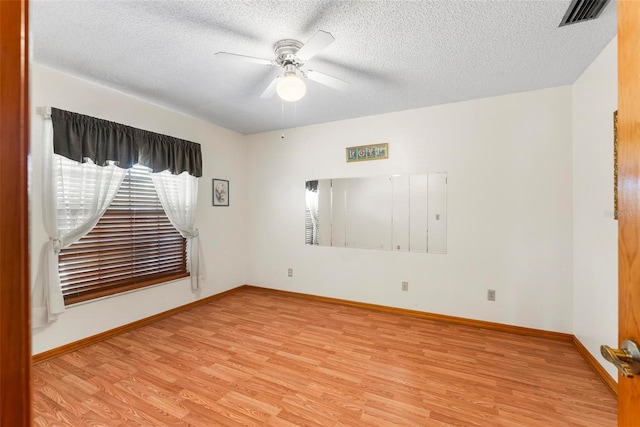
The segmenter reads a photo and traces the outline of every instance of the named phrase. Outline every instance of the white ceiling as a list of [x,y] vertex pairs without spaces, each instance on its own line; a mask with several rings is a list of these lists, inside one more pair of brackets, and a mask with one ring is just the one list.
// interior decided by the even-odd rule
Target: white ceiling
[[[38,0],[31,2],[34,61],[96,82],[243,133],[250,133],[326,122],[573,83],[616,34],[616,2],[612,0],[598,20],[557,28],[571,0],[322,1],[114,1],[66,1]],[[307,80],[307,95],[295,104],[285,103],[278,98],[260,99],[260,95],[280,69],[225,60],[214,56],[215,52],[224,51],[272,59],[274,42],[290,37],[304,43],[320,29],[330,32],[337,40],[307,63],[308,67],[351,82],[349,89],[343,93]]]

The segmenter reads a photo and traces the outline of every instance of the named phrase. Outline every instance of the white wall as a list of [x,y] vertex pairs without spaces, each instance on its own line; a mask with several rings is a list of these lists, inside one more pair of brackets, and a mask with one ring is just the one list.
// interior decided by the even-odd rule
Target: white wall
[[[287,130],[282,140],[279,131],[245,136],[39,65],[32,65],[32,107],[50,105],[202,143],[205,173],[201,181],[198,220],[209,275],[201,293],[193,294],[185,280],[71,307],[51,326],[33,332],[33,353],[39,353],[245,283],[274,288],[575,334],[599,360],[598,345],[617,342],[617,225],[610,215],[612,207],[611,115],[617,104],[616,38],[573,85]],[[435,172],[448,172],[448,254],[444,255],[304,246],[304,183],[306,179]],[[34,113],[32,124],[32,269],[34,278],[38,252],[46,236],[41,224],[40,163],[41,118]],[[389,141],[390,159],[346,164],[344,147]],[[231,208],[211,207],[211,181],[213,177],[231,180]],[[486,302],[486,289],[497,289],[496,302]],[[409,281],[409,292],[400,292],[401,281]],[[287,268],[294,268],[294,278],[287,278]],[[615,379],[615,370],[603,363]]]
[[[246,175],[245,146],[242,135],[194,118],[140,100],[121,93],[33,63],[31,70],[32,140],[32,156],[31,231],[32,275],[34,279],[40,247],[47,239],[42,223],[41,210],[41,136],[42,118],[34,113],[37,106],[51,106],[105,119],[196,142],[202,144],[203,162],[203,175],[199,183],[199,206],[196,220],[204,250],[208,277],[199,293],[192,293],[189,280],[177,281],[71,307],[51,326],[33,331],[33,353],[36,354],[158,313],[246,283],[246,253],[247,249],[246,218]],[[211,178],[230,179],[230,208],[211,207]]]
[[[567,86],[311,126],[286,131],[284,140],[277,131],[248,136],[249,259],[248,282],[261,286],[556,331],[572,333],[572,126],[571,87]],[[400,173],[419,173],[448,171],[448,253],[444,255],[304,246],[304,184],[306,179],[364,176]],[[344,147],[389,141],[390,159],[346,164]],[[496,303],[485,300],[488,287],[497,291]],[[401,292],[401,281],[409,281],[409,292]],[[286,276],[289,266],[294,269],[293,279]]]
[[599,355],[600,344],[618,345],[617,222],[613,218],[613,113],[617,108],[617,38],[614,39],[573,85],[573,151],[574,253],[573,277],[574,285],[574,334],[617,381],[616,369]]

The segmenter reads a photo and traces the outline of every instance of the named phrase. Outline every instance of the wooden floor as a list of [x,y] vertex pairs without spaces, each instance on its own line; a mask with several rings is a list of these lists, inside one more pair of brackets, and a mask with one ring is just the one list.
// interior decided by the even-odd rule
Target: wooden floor
[[307,425],[340,426],[616,426],[616,401],[570,343],[520,336],[293,297],[266,290],[247,288],[223,298],[91,346],[36,365],[33,372],[34,400],[34,426],[228,426],[247,425],[292,426]]

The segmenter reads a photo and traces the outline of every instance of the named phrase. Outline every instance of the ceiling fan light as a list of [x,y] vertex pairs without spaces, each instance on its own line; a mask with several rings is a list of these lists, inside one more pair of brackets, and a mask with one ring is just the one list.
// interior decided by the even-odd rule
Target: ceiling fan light
[[294,102],[300,99],[305,95],[306,91],[306,86],[304,82],[294,73],[286,73],[283,78],[281,78],[277,85],[276,91],[279,97],[286,101],[290,102]]

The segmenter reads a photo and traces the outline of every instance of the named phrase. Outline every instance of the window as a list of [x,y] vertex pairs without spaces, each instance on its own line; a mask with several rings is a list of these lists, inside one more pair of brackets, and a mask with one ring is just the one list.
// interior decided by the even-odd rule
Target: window
[[311,212],[308,206],[305,209],[305,244],[312,245],[317,244],[314,241],[314,231],[318,229],[317,225],[314,225],[312,219]]
[[155,284],[188,276],[186,261],[186,241],[171,224],[161,205],[153,185],[148,168],[138,165],[128,170],[115,198],[103,216],[92,230],[77,242],[62,250],[59,255],[59,268],[62,291],[66,304],[83,301]]
[[319,219],[318,192],[318,180],[307,181],[305,187],[306,187],[305,200],[306,200],[305,207],[305,244],[312,245],[319,245]]

